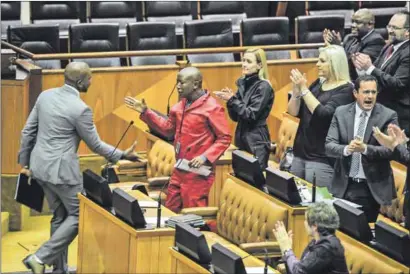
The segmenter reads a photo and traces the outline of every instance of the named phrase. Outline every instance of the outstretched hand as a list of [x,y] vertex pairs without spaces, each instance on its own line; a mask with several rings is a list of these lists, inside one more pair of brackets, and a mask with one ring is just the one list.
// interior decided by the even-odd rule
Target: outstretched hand
[[137,144],[137,141],[135,141],[129,148],[124,151],[123,158],[130,161],[138,161],[139,157],[138,158],[138,153],[134,151]]
[[292,244],[293,242],[292,238],[293,236],[293,232],[291,231],[287,232],[283,222],[279,221],[275,224],[275,228],[273,228],[273,232],[280,247],[282,254],[283,254],[288,250],[292,248]]
[[125,103],[127,107],[132,109],[140,113],[142,113],[147,109],[147,105],[144,99],[141,100],[141,101],[129,96],[128,96],[126,97],[125,98]]

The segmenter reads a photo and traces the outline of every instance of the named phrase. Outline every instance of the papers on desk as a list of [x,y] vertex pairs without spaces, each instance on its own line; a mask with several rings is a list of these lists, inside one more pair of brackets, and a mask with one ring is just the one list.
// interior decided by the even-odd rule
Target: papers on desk
[[[156,225],[157,223],[157,218],[156,216],[154,217],[145,217],[145,219],[146,223],[152,225]],[[161,227],[165,227],[165,222],[170,218],[168,217],[161,217],[161,224],[160,222]]]
[[[249,274],[259,274],[264,273],[264,267],[245,267],[246,273]],[[274,274],[274,272],[270,269],[268,267],[268,269],[267,273],[270,274]]]
[[210,175],[211,171],[211,167],[207,166],[204,166],[204,165],[199,168],[193,168],[188,166],[189,161],[186,159],[179,159],[174,166],[176,168],[181,170],[190,172],[198,174],[206,177]]
[[140,201],[139,199],[138,203],[141,208],[157,208],[158,206],[158,202],[154,201]]

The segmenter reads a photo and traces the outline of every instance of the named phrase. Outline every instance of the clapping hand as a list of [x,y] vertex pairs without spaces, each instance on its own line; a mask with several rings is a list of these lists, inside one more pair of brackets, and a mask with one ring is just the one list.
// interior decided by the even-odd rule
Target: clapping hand
[[128,96],[126,97],[125,98],[125,103],[127,107],[132,109],[140,113],[142,113],[147,109],[147,105],[144,99],[141,100],[141,101],[129,96]]
[[325,44],[325,46],[330,46],[328,45],[333,44],[340,45],[341,43],[341,37],[340,32],[337,32],[337,33],[333,30],[325,29],[323,32],[323,37]]
[[139,158],[137,152],[134,151],[137,144],[137,141],[135,141],[132,145],[132,146],[125,150],[123,156],[124,159],[131,161],[138,161]]
[[366,149],[366,145],[363,141],[362,138],[357,137],[351,141],[347,149],[349,153],[357,152],[359,153],[363,153]]
[[369,55],[361,53],[356,53],[352,55],[351,59],[355,67],[359,70],[365,70],[369,69],[372,65],[372,62],[370,57],[369,56]]
[[405,144],[408,140],[407,136],[405,135],[404,130],[401,130],[397,125],[391,124],[390,124],[387,129],[388,135],[387,135],[380,131],[381,130],[377,127],[373,127],[373,135],[380,144],[390,149],[390,150],[394,150],[395,147],[400,144]]
[[292,248],[292,244],[293,240],[292,241],[293,236],[293,232],[291,231],[287,232],[283,222],[279,221],[275,224],[275,229],[274,227],[273,232],[280,247],[282,254],[286,251]]
[[221,89],[221,91],[215,91],[213,92],[218,98],[222,100],[227,101],[233,96],[233,94],[232,90],[226,87],[226,88]]
[[303,74],[297,69],[292,69],[291,71],[290,80],[292,81],[293,87],[293,96],[299,96],[301,92],[302,91],[306,89],[307,89],[307,83],[306,74],[301,75]]

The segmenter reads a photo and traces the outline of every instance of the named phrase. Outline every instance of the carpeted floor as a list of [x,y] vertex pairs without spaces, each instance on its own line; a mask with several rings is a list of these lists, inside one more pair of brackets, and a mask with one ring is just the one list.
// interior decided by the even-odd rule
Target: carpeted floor
[[[22,260],[23,258],[37,250],[38,247],[49,238],[49,227],[51,216],[32,216],[29,221],[24,231],[9,232],[2,237],[1,242],[1,266],[0,273],[23,273],[27,272],[27,268],[23,265]],[[70,268],[70,272],[76,270],[77,256],[77,237],[69,247],[68,263]]]

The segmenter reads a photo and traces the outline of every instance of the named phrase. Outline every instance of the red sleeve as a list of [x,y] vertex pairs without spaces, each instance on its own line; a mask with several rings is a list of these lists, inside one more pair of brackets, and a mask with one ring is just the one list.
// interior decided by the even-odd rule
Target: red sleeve
[[148,108],[145,112],[140,115],[140,119],[150,126],[151,127],[155,129],[162,134],[168,136],[173,136],[175,133],[175,112],[171,110],[168,119],[166,119],[156,114],[156,113],[149,109]]
[[229,146],[231,142],[231,137],[227,119],[226,118],[224,110],[221,106],[217,106],[210,114],[208,117],[208,121],[211,128],[216,137],[215,141],[203,154],[209,162],[214,163],[224,152]]

